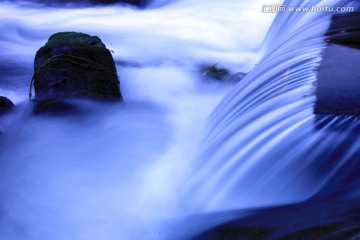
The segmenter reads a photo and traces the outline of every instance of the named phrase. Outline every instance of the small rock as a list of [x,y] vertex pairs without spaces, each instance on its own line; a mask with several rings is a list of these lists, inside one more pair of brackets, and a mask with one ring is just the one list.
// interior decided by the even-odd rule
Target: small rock
[[82,33],[70,32],[60,32],[51,36],[46,44],[37,51],[34,63],[34,74],[33,78],[35,91],[35,100],[58,99],[56,100],[72,97],[89,97],[107,99],[122,99],[119,84],[120,86],[114,61],[110,52],[104,45],[99,37]]
[[206,77],[212,79],[220,81],[227,80],[225,79],[229,78],[230,74],[228,70],[223,68],[218,68],[215,63],[214,65],[210,66],[202,66],[200,70],[201,74]]
[[10,111],[11,111],[12,108],[13,110],[14,105],[12,101],[5,97],[4,96],[0,96],[0,115],[4,114]]
[[224,68],[218,68],[215,63],[214,65],[210,66],[203,66],[200,68],[200,72],[205,78],[220,81],[233,82],[237,82],[239,81],[247,75],[247,74],[239,72],[234,74],[231,74],[230,71]]

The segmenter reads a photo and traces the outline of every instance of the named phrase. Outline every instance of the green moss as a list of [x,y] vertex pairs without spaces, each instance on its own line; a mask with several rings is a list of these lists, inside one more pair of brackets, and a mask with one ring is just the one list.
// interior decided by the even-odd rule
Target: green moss
[[60,32],[52,35],[49,39],[45,46],[48,47],[68,45],[85,45],[100,46],[105,47],[100,38],[96,36],[91,36],[87,34],[74,32]]

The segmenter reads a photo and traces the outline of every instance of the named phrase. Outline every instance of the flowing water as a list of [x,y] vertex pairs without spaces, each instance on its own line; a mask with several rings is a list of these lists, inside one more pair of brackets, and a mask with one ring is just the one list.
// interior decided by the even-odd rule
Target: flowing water
[[[356,140],[359,121],[358,117],[342,116],[317,116],[312,113],[315,99],[314,89],[316,85],[316,69],[321,59],[321,53],[325,46],[324,35],[328,28],[331,14],[325,12],[315,13],[293,13],[287,12],[277,16],[267,38],[268,51],[256,68],[226,97],[212,114],[208,134],[205,138],[205,149],[200,158],[207,162],[199,167],[199,173],[194,177],[195,187],[200,181],[203,187],[196,199],[202,206],[205,198],[207,203],[205,209],[219,208],[224,210],[235,209],[252,206],[275,205],[303,201],[317,194],[328,195],[342,192],[341,197],[353,196],[358,194],[356,173],[358,169],[359,162],[357,158],[359,146]],[[312,7],[316,2],[320,5],[360,7],[352,1],[311,1],[307,4]],[[288,6],[299,6],[301,1],[287,1]]]
[[[163,1],[158,0],[142,10],[123,5],[55,8],[24,3],[0,2],[0,41],[2,46],[0,56],[0,95],[6,95],[17,104],[15,112],[0,118],[0,240],[25,239],[186,239],[210,227],[232,218],[231,214],[186,229],[185,222],[199,215],[259,206],[277,205],[302,201],[316,195],[329,195],[346,190],[340,197],[356,198],[358,194],[356,188],[357,180],[347,181],[355,172],[348,172],[342,177],[338,177],[351,165],[356,172],[358,147],[356,141],[357,117],[334,118],[313,116],[312,109],[315,99],[313,92],[316,79],[315,69],[321,58],[321,51],[325,47],[323,36],[330,22],[330,13],[287,13],[278,15],[261,13],[261,6],[269,1],[207,1],[203,0]],[[75,114],[55,115],[32,115],[32,102],[27,99],[35,52],[44,45],[50,35],[59,31],[79,31],[99,36],[113,53],[120,78],[124,102],[115,104],[78,100],[74,101],[79,109]],[[203,80],[198,68],[204,64],[216,64],[235,72],[251,72],[240,83],[234,84]],[[343,6],[356,3],[352,1],[308,1],[308,4],[329,4]],[[288,4],[299,5],[301,1],[293,1]]]

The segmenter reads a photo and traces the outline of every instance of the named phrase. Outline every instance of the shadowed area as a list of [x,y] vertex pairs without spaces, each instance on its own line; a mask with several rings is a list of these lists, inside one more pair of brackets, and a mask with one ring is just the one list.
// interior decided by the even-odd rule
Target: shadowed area
[[[251,215],[249,216],[230,221],[200,234],[191,240],[217,240],[221,239],[232,240],[250,240],[255,239],[260,240],[265,239],[276,240],[295,240],[299,239],[303,240],[326,239],[358,239],[354,237],[360,237],[360,204],[356,201],[334,201],[330,199],[322,199],[316,200],[306,201],[302,203],[284,206],[261,209],[247,210],[246,213]],[[216,218],[216,215],[203,217],[205,222],[212,218]],[[244,214],[239,211],[239,215]],[[235,214],[230,212],[228,214]]]
[[[76,6],[81,7],[95,5],[100,5],[119,4],[129,4],[141,7],[147,6],[146,5],[151,1],[147,0],[61,0],[53,1],[47,0],[43,1],[39,0],[15,0],[11,2],[26,3],[35,3],[40,5],[57,7],[66,6]],[[0,4],[2,2],[8,2],[10,1],[4,0],[0,0]]]
[[323,60],[318,70],[317,80],[316,97],[317,98],[314,111],[315,114],[341,114],[358,115],[360,112],[360,70],[358,66],[360,59],[360,12],[350,14],[338,15],[333,16],[331,25],[326,35],[328,44],[323,54]]

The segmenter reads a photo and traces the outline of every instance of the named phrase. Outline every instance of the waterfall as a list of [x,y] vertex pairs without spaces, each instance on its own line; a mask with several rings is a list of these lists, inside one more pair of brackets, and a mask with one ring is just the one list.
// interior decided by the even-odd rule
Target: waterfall
[[[0,117],[0,239],[52,240],[127,239],[188,239],[216,224],[222,223],[231,218],[225,210],[239,210],[260,206],[278,205],[327,196],[335,196],[340,199],[355,199],[359,196],[357,175],[359,148],[356,135],[359,129],[359,119],[351,116],[317,116],[313,114],[316,82],[316,69],[322,58],[321,52],[325,49],[324,34],[329,26],[331,12],[261,13],[261,8],[268,0],[221,1],[215,0],[153,0],[143,9],[127,5],[90,5],[78,6],[38,5],[38,0],[16,1],[2,0],[0,4],[0,42],[4,47],[0,53],[0,94],[9,97],[15,104],[14,112]],[[107,103],[81,99],[71,100],[78,110],[71,114],[32,114],[33,103],[28,100],[29,85],[33,71],[33,62],[36,51],[45,44],[50,35],[60,31],[77,31],[99,36],[113,54],[120,78],[124,103]],[[248,75],[237,84],[205,80],[199,71],[201,66],[215,64],[233,73],[244,72]],[[358,6],[357,1],[298,1],[284,1],[287,6],[313,5]],[[188,222],[197,222],[189,228]],[[209,216],[219,212],[214,219]],[[236,219],[243,215],[236,212]],[[201,221],[208,216],[210,221]]]
[[[302,201],[315,196],[335,195],[339,198],[355,197],[359,192],[357,185],[359,180],[355,173],[359,168],[359,144],[356,140],[359,121],[358,117],[344,116],[317,116],[312,113],[315,99],[314,90],[316,86],[316,70],[321,60],[321,54],[325,46],[324,35],[329,25],[332,13],[326,12],[284,12],[277,15],[264,43],[266,54],[253,70],[226,96],[212,114],[209,121],[207,133],[193,178],[189,182],[189,186],[195,192],[194,201],[206,211],[239,209],[249,207],[278,205]],[[285,1],[285,6],[318,6],[322,5],[337,6],[351,6],[358,7],[358,3],[351,1]]]

